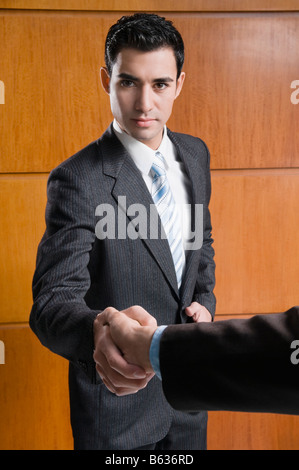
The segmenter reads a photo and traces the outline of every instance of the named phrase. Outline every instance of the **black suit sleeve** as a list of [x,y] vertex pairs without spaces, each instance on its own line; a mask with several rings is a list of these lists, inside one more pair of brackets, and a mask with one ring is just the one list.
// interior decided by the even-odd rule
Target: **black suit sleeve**
[[209,206],[211,195],[211,185],[210,162],[210,154],[208,149],[204,142],[200,141],[203,143],[206,153],[205,175],[204,175],[206,191],[205,192],[205,199],[203,219],[204,224],[203,229],[203,244],[201,250],[198,271],[195,288],[195,292],[193,300],[198,302],[206,307],[214,319],[216,306],[216,299],[214,294],[215,280],[215,270],[214,253],[212,233],[211,214],[210,216]]
[[221,410],[294,414],[299,414],[299,366],[291,362],[291,343],[299,337],[299,307],[295,307],[281,314],[258,315],[246,320],[231,320],[206,323],[168,326],[162,335],[160,349],[160,361],[163,387],[166,398],[174,408],[185,411],[208,410]]
[[95,238],[95,230],[94,203],[90,200],[91,194],[86,185],[82,184],[78,176],[62,166],[51,173],[48,183],[48,201],[46,209],[46,230],[38,249],[36,268],[33,281],[33,296],[34,302],[30,317],[30,326],[40,340],[42,344],[54,352],[79,365],[94,379],[95,370],[92,356],[93,352],[93,321],[98,312],[92,310],[87,307],[84,298],[90,284],[90,278],[88,270],[89,255]]

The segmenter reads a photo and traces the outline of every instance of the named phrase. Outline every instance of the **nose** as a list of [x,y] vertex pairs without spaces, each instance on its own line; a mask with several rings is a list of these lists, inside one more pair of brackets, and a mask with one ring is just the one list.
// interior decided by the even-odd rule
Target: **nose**
[[153,109],[153,92],[150,86],[141,86],[139,90],[138,94],[136,98],[135,107],[136,110],[142,112],[144,115]]

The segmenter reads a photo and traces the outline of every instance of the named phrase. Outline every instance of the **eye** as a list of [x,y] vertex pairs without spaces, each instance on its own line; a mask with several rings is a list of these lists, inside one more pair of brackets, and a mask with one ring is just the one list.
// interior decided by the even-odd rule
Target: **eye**
[[120,85],[123,87],[130,87],[134,86],[134,82],[131,80],[127,79],[123,79],[122,81],[121,79]]
[[164,82],[159,82],[155,84],[155,88],[159,90],[163,90],[168,87],[168,84]]

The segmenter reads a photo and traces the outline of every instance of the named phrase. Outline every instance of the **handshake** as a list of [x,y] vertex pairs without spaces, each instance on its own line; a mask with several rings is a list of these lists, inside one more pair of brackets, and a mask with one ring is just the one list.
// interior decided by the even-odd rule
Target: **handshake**
[[153,335],[155,342],[160,339],[155,334],[157,327],[156,320],[140,306],[134,306],[120,312],[110,306],[97,316],[94,322],[94,340],[95,344],[94,357],[97,371],[109,390],[119,396],[135,393],[146,386],[155,373],[151,363],[151,359],[158,376],[160,371],[156,363],[158,358],[162,369],[163,391],[167,400],[174,408],[182,411],[217,410],[278,413],[299,415],[298,391],[299,387],[299,374],[295,365],[298,352],[292,352],[297,343],[294,339],[299,337],[299,305],[281,314],[256,315],[248,319],[231,319],[211,323],[211,315],[205,307],[194,301],[185,311],[186,315],[192,317],[195,324],[176,325],[168,326],[162,334],[159,357],[155,348],[151,348]]
[[[157,321],[145,310],[139,306],[133,306],[120,312],[112,307],[107,307],[104,311],[98,314],[94,322],[94,342],[95,348],[93,357],[96,364],[96,369],[103,382],[110,391],[116,395],[121,396],[135,393],[141,389],[145,388],[155,374],[150,361],[150,348],[152,339],[157,327]],[[193,318],[193,322],[211,321],[211,317],[206,308],[194,301],[185,311],[188,316]]]

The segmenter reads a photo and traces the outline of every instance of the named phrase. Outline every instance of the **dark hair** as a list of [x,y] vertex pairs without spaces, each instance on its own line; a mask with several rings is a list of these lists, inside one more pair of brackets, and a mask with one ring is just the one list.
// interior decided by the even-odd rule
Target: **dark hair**
[[105,61],[108,72],[111,77],[112,69],[118,54],[123,48],[134,48],[142,51],[147,52],[166,47],[170,47],[173,49],[177,66],[177,79],[180,75],[184,61],[184,45],[183,40],[180,34],[173,25],[172,22],[160,16],[153,14],[142,13],[138,13],[128,16],[124,16],[118,20],[116,24],[112,25],[109,30],[106,38],[105,47]]

